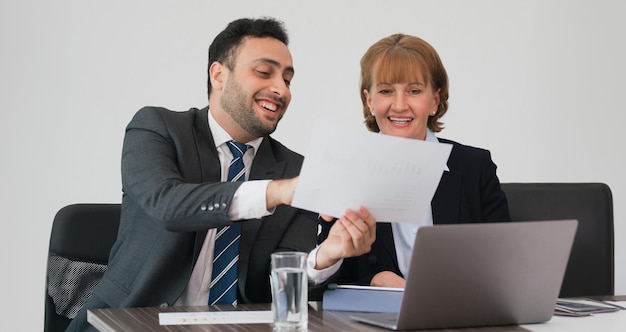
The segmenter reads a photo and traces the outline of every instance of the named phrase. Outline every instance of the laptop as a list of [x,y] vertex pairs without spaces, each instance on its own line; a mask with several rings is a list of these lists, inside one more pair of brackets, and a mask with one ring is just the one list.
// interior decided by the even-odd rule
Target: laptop
[[546,322],[551,319],[560,290],[578,224],[578,220],[553,220],[501,223],[439,225],[422,227],[418,230],[399,313],[353,313],[349,316],[353,320],[394,330],[409,330],[526,324]]

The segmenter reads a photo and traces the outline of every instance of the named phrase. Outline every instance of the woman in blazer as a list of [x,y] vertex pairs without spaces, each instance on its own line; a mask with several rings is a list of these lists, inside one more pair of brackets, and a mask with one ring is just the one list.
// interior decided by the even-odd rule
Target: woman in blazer
[[[366,127],[372,132],[414,139],[451,144],[452,150],[441,180],[432,200],[431,209],[424,218],[413,223],[377,223],[376,238],[369,253],[356,257],[345,259],[337,277],[336,282],[389,287],[404,287],[404,276],[408,268],[414,239],[418,228],[425,225],[463,223],[502,222],[510,221],[507,201],[496,174],[496,167],[488,150],[467,146],[450,140],[438,138],[434,135],[444,129],[440,119],[448,110],[448,80],[446,71],[435,49],[419,37],[401,34],[393,34],[372,45],[361,59],[361,96]],[[326,228],[320,238],[325,238]]]

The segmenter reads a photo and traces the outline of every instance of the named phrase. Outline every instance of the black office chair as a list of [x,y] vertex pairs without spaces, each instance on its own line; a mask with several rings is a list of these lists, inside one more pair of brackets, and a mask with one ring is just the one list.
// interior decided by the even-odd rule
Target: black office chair
[[614,247],[613,206],[611,189],[605,184],[601,183],[503,183],[502,187],[507,197],[511,216],[513,221],[547,220],[562,219],[577,219],[579,223],[559,297],[579,297],[601,295],[614,295]]
[[51,332],[64,331],[90,295],[93,288],[99,281],[106,268],[111,248],[117,237],[120,217],[120,204],[74,204],[65,207],[58,211],[54,219],[50,239],[46,281],[44,332]]

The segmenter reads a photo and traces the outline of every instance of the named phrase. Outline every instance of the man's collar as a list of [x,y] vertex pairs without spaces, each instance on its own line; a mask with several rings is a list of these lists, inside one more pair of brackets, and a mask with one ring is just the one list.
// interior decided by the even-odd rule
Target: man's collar
[[[215,146],[218,147],[233,139],[217,122],[213,116],[209,107],[208,116],[208,124],[213,136]],[[253,140],[249,142],[242,142],[254,148],[253,150],[255,154],[263,140],[263,136]]]

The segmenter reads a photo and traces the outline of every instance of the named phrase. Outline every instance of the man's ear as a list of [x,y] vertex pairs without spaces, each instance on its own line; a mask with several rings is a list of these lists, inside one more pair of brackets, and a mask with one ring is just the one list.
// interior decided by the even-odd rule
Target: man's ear
[[218,90],[222,90],[223,88],[225,76],[225,69],[224,65],[217,61],[216,61],[211,64],[211,65],[209,69],[209,75],[211,83],[212,88]]

